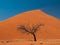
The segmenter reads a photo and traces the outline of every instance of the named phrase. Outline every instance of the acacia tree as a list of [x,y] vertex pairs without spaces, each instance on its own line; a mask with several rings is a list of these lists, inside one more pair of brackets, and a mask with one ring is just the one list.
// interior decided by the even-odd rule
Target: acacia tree
[[21,25],[17,28],[20,30],[25,31],[25,32],[33,35],[34,39],[34,41],[37,41],[36,36],[35,34],[39,27],[44,25],[42,24],[37,25],[39,24],[35,24],[32,28],[32,30],[29,26],[29,28],[23,25]]

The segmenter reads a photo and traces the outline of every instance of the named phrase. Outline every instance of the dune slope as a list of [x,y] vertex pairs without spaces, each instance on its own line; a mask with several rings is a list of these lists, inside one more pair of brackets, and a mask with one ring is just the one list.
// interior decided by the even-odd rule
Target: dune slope
[[58,19],[43,12],[39,10],[32,10],[34,11],[30,11],[22,13],[8,19],[1,22],[0,23],[0,40],[14,39],[29,39],[33,40],[33,36],[32,35],[27,33],[22,33],[24,32],[20,30],[19,32],[18,27],[20,25],[25,25],[26,26],[27,24],[27,28],[29,25],[31,29],[35,24],[44,24],[44,26],[39,27],[39,28],[35,34],[36,34],[37,40],[44,39],[60,39],[60,23],[59,19]]

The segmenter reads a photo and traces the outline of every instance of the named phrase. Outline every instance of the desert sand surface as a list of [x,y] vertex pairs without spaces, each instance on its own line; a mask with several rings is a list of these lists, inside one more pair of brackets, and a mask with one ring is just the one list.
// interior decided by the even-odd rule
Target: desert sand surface
[[[32,10],[32,11],[28,11],[20,14],[18,14],[16,16],[14,16],[8,19],[0,22],[0,40],[27,39],[27,40],[34,40],[32,35],[28,33],[24,33],[23,31],[20,30],[18,30],[18,27],[19,25],[24,25],[28,27],[32,28],[36,23],[38,26],[39,24],[43,24],[43,26],[39,27],[39,29],[36,32],[35,34],[36,34],[36,37],[39,42],[40,39],[60,39],[60,20],[53,16],[50,15],[49,14],[47,14],[40,10]],[[47,45],[47,44],[43,44],[43,45]],[[50,44],[50,45],[53,45],[53,44]],[[23,43],[22,44],[23,45]],[[16,42],[17,43],[17,42]],[[15,45],[15,44],[14,45]],[[17,44],[16,44],[17,45]],[[27,44],[26,44],[27,45]],[[38,44],[39,45],[39,44]],[[55,44],[54,44],[55,45]],[[57,44],[56,44],[57,45]],[[58,45],[59,45],[59,44]]]

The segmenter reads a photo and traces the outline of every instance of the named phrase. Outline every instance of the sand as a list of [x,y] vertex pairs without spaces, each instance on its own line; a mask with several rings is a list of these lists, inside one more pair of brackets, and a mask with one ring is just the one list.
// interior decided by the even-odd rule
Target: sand
[[[43,24],[43,26],[39,27],[40,28],[36,31],[35,35],[36,33],[36,37],[38,41],[41,39],[60,39],[60,20],[55,17],[45,13],[43,11],[39,10],[31,10],[33,11],[24,12],[20,14],[17,14],[17,15],[10,18],[6,20],[0,22],[0,40],[8,40],[21,39],[34,40],[32,35],[23,31],[19,30],[18,31],[18,26],[21,25],[23,25],[29,27],[29,25],[31,29],[34,25],[38,24],[36,25]],[[51,43],[51,45],[52,45],[52,44]],[[55,44],[54,43],[54,45],[55,45]]]

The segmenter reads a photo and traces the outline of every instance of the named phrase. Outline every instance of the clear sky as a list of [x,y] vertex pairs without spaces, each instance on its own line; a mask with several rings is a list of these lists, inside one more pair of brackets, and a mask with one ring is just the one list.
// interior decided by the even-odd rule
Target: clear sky
[[21,13],[26,11],[39,9],[47,13],[48,14],[49,14],[56,17],[60,19],[60,0],[0,0],[0,21],[3,20],[4,20],[16,15],[17,14]]

